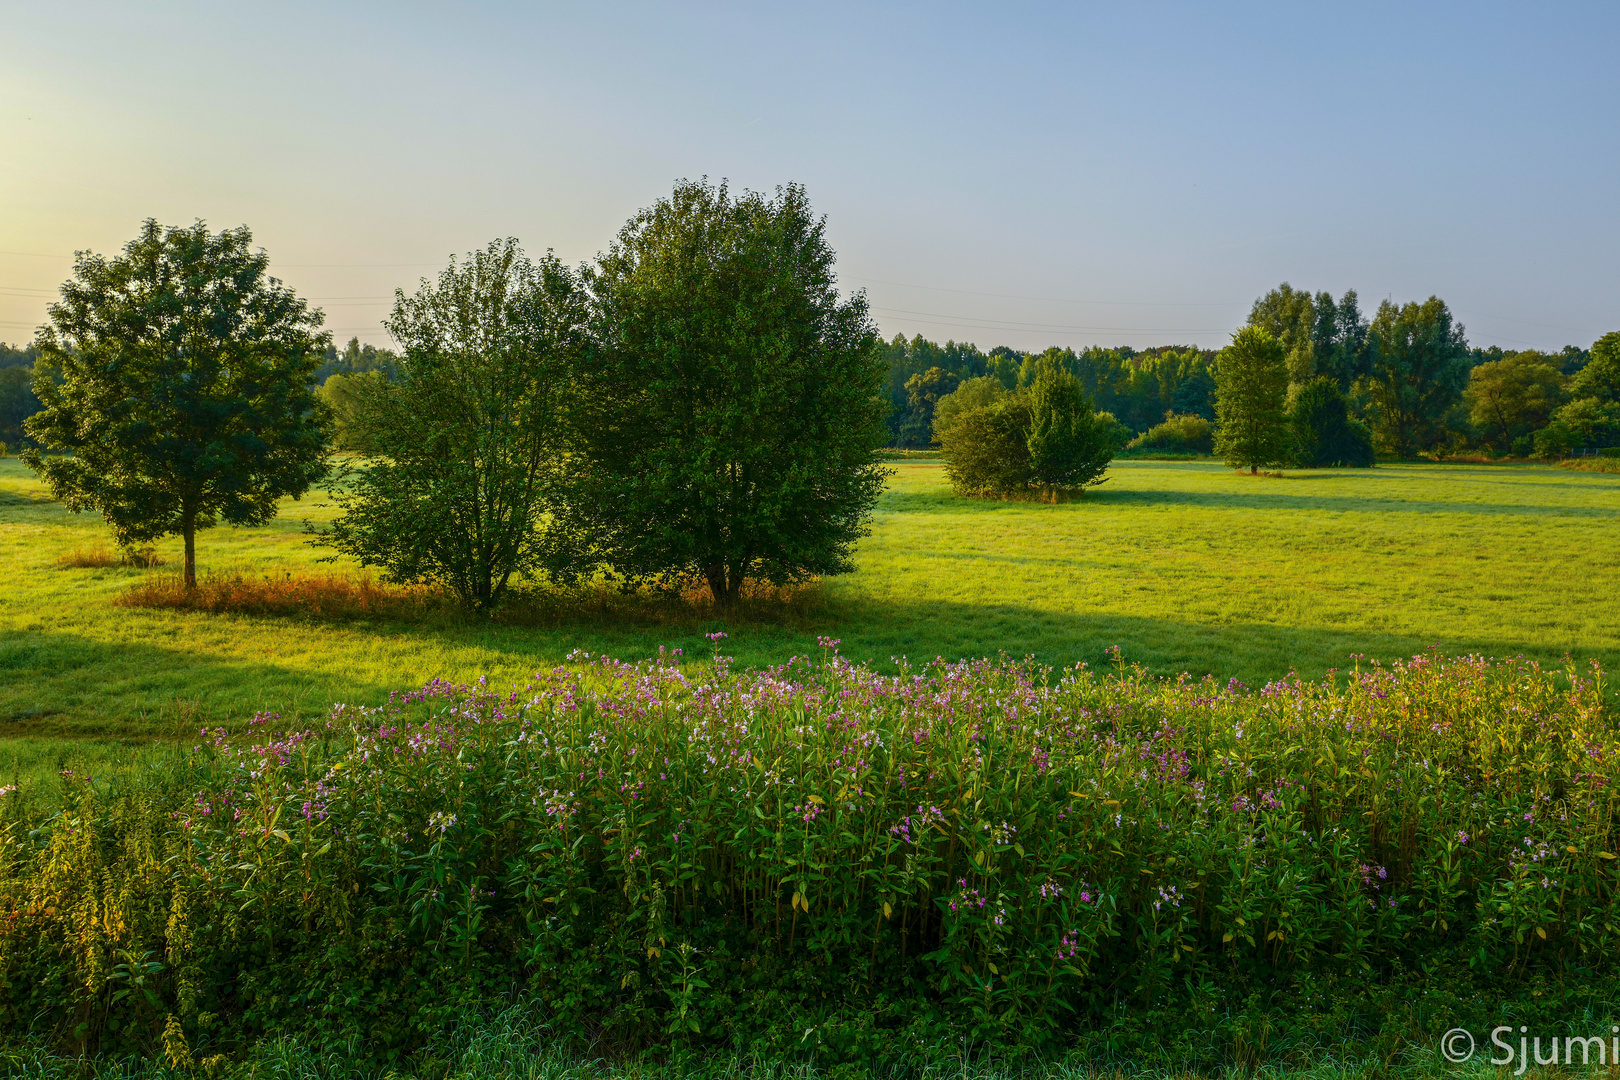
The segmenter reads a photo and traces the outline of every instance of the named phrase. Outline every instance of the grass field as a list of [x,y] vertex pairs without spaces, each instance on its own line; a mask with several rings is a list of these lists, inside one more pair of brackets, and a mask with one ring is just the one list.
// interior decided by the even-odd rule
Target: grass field
[[[1158,673],[1211,673],[1256,684],[1297,670],[1308,677],[1348,665],[1356,654],[1387,658],[1428,648],[1559,661],[1566,653],[1620,662],[1620,476],[1529,466],[1395,466],[1250,478],[1209,462],[1121,462],[1082,502],[1053,505],[966,500],[952,497],[937,461],[902,461],[858,556],[859,572],[832,582],[779,620],[729,625],[725,650],[745,666],[816,651],[817,634],[839,637],[854,660],[1029,653],[1051,664],[1106,663],[1110,645]],[[59,569],[62,553],[109,544],[98,518],[67,514],[18,461],[0,459],[0,550],[7,581],[0,593],[0,770],[35,767],[66,753],[121,753],[263,710],[322,714],[331,701],[374,702],[432,676],[507,684],[580,648],[635,660],[665,645],[707,658],[705,633],[723,625],[709,612],[652,608],[628,616],[585,607],[535,625],[473,625],[441,617],[412,621],[262,617],[135,609],[111,604],[149,571],[124,567]],[[302,531],[332,514],[317,491],[262,529],[212,529],[198,538],[201,569],[263,576],[325,572]],[[180,545],[172,539],[157,546],[173,567]]]

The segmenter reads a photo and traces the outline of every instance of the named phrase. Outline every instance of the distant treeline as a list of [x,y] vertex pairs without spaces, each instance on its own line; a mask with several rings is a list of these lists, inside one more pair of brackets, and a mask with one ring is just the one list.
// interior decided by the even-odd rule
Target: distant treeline
[[895,446],[911,447],[930,445],[934,404],[963,380],[990,375],[1010,391],[1029,384],[1048,361],[1077,376],[1098,411],[1108,412],[1138,432],[1151,428],[1170,412],[1194,414],[1212,420],[1214,383],[1210,368],[1217,352],[1192,346],[1161,346],[1148,349],[1090,347],[1078,352],[1071,348],[1051,347],[1039,353],[1022,352],[1003,345],[984,352],[971,343],[949,341],[942,346],[917,336],[910,339],[899,334],[882,346],[889,369],[888,389],[893,409],[889,422]]
[[[1620,335],[1609,334],[1590,349],[1569,345],[1556,352],[1471,348],[1445,302],[1433,296],[1423,303],[1382,303],[1370,320],[1363,314],[1354,290],[1335,300],[1329,293],[1298,290],[1285,283],[1255,301],[1247,325],[1266,332],[1283,346],[1291,402],[1307,392],[1342,400],[1345,415],[1367,428],[1378,451],[1391,457],[1476,450],[1521,456],[1551,457],[1620,443],[1620,375],[1610,374]],[[1036,354],[998,345],[985,353],[976,344],[897,335],[882,346],[888,366],[891,445],[920,448],[934,443],[934,406],[964,381],[991,375],[1010,391],[1027,386],[1042,367],[1052,364],[1078,377],[1098,412],[1107,412],[1138,435],[1193,417],[1214,422],[1217,352],[1193,346],[1050,348]]]

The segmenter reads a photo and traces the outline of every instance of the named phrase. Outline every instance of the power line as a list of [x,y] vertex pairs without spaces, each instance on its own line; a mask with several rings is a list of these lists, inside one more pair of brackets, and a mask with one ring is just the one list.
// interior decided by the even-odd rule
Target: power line
[[953,316],[948,314],[873,307],[872,311],[893,314],[919,316],[952,321],[963,319],[970,320],[959,324],[982,329],[1028,330],[1032,331],[1055,330],[1073,332],[1110,332],[1189,333],[1230,332],[1231,327],[1198,328],[1130,327],[1051,324],[989,319],[980,319],[969,316]]
[[849,275],[852,280],[909,288],[968,295],[1042,302],[1126,306],[1145,306],[1196,307],[1219,306],[1223,307],[1240,306],[1239,302],[1166,302],[1120,301],[1041,297],[957,289],[875,279]]

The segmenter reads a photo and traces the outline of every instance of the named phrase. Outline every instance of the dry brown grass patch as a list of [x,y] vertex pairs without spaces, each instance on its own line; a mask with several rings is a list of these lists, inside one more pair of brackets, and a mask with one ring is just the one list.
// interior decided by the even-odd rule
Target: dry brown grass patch
[[351,576],[342,574],[296,575],[289,572],[256,574],[237,571],[202,576],[194,589],[187,589],[180,574],[153,574],[114,602],[123,606],[271,615],[308,615],[320,617],[416,617],[446,608],[448,599],[440,591],[421,586],[402,586],[379,583],[368,575]]
[[[179,574],[153,574],[114,601],[123,606],[258,615],[304,616],[319,618],[383,618],[410,621],[462,621],[468,618],[450,592],[433,586],[389,584],[366,574],[254,573],[235,571],[202,576],[194,589],[187,590]],[[492,618],[496,624],[529,627],[552,627],[585,623],[695,627],[721,617],[732,623],[810,623],[822,616],[827,605],[818,580],[784,586],[750,581],[729,611],[719,610],[702,581],[690,581],[672,589],[625,589],[602,581],[565,589],[521,587],[513,589]]]
[[58,555],[55,562],[58,569],[123,567],[150,569],[166,564],[166,560],[150,547],[138,549],[125,549],[116,553],[109,550],[105,544],[97,544],[91,547],[80,547]]

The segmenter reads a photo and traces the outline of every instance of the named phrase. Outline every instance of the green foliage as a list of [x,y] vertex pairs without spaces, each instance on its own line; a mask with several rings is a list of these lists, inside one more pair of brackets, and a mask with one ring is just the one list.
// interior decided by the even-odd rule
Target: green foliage
[[899,443],[904,446],[930,446],[937,402],[955,391],[961,381],[958,375],[938,367],[931,367],[925,372],[913,375],[906,383],[908,414],[901,428]]
[[1382,302],[1370,329],[1376,349],[1365,384],[1371,399],[1372,428],[1383,450],[1402,458],[1440,445],[1448,436],[1445,420],[1469,381],[1468,350],[1463,327],[1455,322],[1445,303],[1432,295],[1426,302],[1398,305]]
[[[1005,367],[1006,361],[987,356],[970,343],[949,341],[942,346],[917,335],[909,340],[899,333],[891,341],[878,343],[878,349],[888,370],[887,393],[892,406],[887,420],[891,444],[903,447],[928,446],[931,429],[914,413],[908,384],[913,377],[935,368],[964,380],[983,376],[999,365]],[[1015,380],[1015,366],[1007,384],[1010,388]]]
[[1365,425],[1349,416],[1347,401],[1337,382],[1327,376],[1318,376],[1304,383],[1294,383],[1289,392],[1288,415],[1296,453],[1296,464],[1307,467],[1371,467],[1375,459],[1370,431]]
[[1215,381],[1207,366],[1200,365],[1178,384],[1172,395],[1169,410],[1171,414],[1196,416],[1212,423],[1215,418]]
[[368,397],[385,393],[387,389],[387,378],[381,371],[363,371],[355,374],[332,373],[316,390],[316,397],[325,405],[332,420],[332,445],[339,450],[366,451],[370,445],[364,426],[364,400]]
[[1470,409],[1470,422],[1485,434],[1488,444],[1498,449],[1508,449],[1519,439],[1545,426],[1564,397],[1564,376],[1544,355],[1526,350],[1500,360],[1485,362],[1473,368],[1464,395]]
[[589,276],[597,308],[599,349],[587,383],[595,409],[585,432],[584,476],[569,508],[600,541],[604,560],[625,577],[673,583],[702,578],[719,605],[731,604],[749,579],[782,584],[851,571],[853,550],[885,482],[874,451],[885,441],[882,361],[863,293],[840,300],[833,272],[834,254],[802,188],[789,185],[771,199],[752,191],[734,199],[724,185],[682,182],[671,196],[632,218]]
[[1095,414],[1095,422],[1107,444],[1117,452],[1123,449],[1130,443],[1134,436],[1132,429],[1109,412],[1100,411]]
[[387,328],[404,348],[395,383],[373,375],[340,379],[334,397],[356,385],[362,391],[346,400],[353,412],[345,422],[374,457],[337,499],[344,512],[321,541],[367,566],[383,567],[390,581],[435,583],[452,589],[469,611],[486,614],[498,606],[513,578],[544,570],[568,573],[579,556],[557,515],[570,454],[579,379],[588,335],[587,301],[575,275],[549,254],[535,264],[509,239],[455,262],[409,297],[399,290]]
[[1027,490],[1036,476],[1026,440],[1032,418],[1028,395],[1010,394],[987,405],[959,411],[948,427],[937,434],[946,456],[944,470],[955,491],[962,495],[1008,495]]
[[1103,482],[1104,474],[1115,452],[1110,425],[1099,424],[1091,403],[1077,377],[1054,364],[1043,364],[1028,387],[1030,424],[1025,438],[1033,483],[1043,487],[1076,491]]
[[36,363],[39,353],[37,346],[32,344],[20,348],[0,341],[0,370],[16,367],[32,368]]
[[959,391],[940,400],[934,435],[946,452],[946,472],[958,494],[1007,496],[1038,488],[1076,491],[1100,482],[1117,448],[1117,423],[1095,413],[1077,377],[1062,368],[1060,357],[1044,356],[1033,367],[1028,385],[1010,394],[995,377],[986,377],[966,382]]
[[212,732],[181,766],[110,778],[68,769],[57,809],[19,791],[0,796],[0,1031],[53,1033],[63,1046],[94,1054],[161,1045],[178,1066],[278,1035],[363,1046],[381,1065],[519,997],[560,1031],[588,1031],[603,1049],[659,1046],[671,1053],[793,1053],[813,1031],[823,1060],[897,1066],[922,1045],[959,1041],[1027,1054],[1113,1046],[1145,1050],[1173,1026],[1177,1068],[1209,1068],[1241,1058],[1248,1002],[1266,1000],[1266,1016],[1307,1029],[1329,1000],[1351,996],[1363,1037],[1414,1036],[1413,999],[1436,1005],[1435,1026],[1483,1020],[1554,987],[1602,1001],[1613,976],[1592,960],[1620,948],[1619,747],[1598,671],[1427,656],[1312,683],[1292,679],[1257,692],[1213,680],[1154,680],[1122,665],[1110,678],[1008,662],[937,663],[884,676],[842,660],[827,640],[822,660],[734,676],[722,656],[702,672],[595,659],[581,671],[544,673],[514,694],[433,682],[374,711],[335,706],[325,724],[288,726],[261,712],[241,739]]
[[0,439],[14,446],[20,445],[25,441],[24,422],[41,409],[40,403],[32,388],[35,372],[32,366],[14,365],[0,368]]
[[1572,379],[1569,388],[1569,396],[1573,399],[1593,398],[1602,403],[1620,402],[1620,331],[1605,334],[1590,348],[1590,360]]
[[1214,451],[1235,468],[1249,468],[1251,472],[1292,463],[1293,451],[1286,411],[1288,368],[1283,345],[1267,331],[1250,326],[1240,329],[1233,337],[1232,344],[1222,350],[1216,365],[1218,427]]
[[362,346],[357,337],[353,337],[340,353],[333,344],[328,346],[323,362],[314,374],[315,382],[323,384],[333,375],[377,374],[385,378],[393,378],[400,358],[389,349],[379,349],[371,345]]
[[1537,457],[1557,459],[1577,450],[1608,447],[1620,445],[1620,401],[1604,402],[1597,398],[1587,397],[1572,401],[1560,408],[1546,427],[1535,433],[1534,444]]
[[[275,515],[280,498],[299,496],[326,472],[326,423],[309,385],[327,336],[316,332],[322,318],[275,278],[267,278],[268,255],[253,252],[247,227],[210,234],[204,224],[165,230],[151,219],[118,258],[81,253],[38,338],[40,357],[32,387],[44,408],[25,422],[25,431],[38,445],[22,455],[71,511],[98,510],[111,526],[118,545],[128,547],[177,532],[185,539],[184,577],[195,584],[195,531],[223,520],[234,525],[257,525]],[[72,454],[45,456],[41,448]]]
[[932,441],[939,444],[943,432],[949,429],[959,415],[970,410],[987,406],[1004,399],[1009,395],[1000,380],[994,376],[987,375],[965,380],[955,390],[939,399],[933,413]]
[[1337,304],[1325,290],[1313,296],[1307,291],[1294,290],[1287,282],[1258,299],[1252,307],[1248,325],[1267,331],[1281,342],[1286,355],[1291,383],[1300,384],[1317,377],[1331,378],[1343,393],[1368,372],[1372,354],[1368,325],[1360,312],[1356,292],[1348,290]]
[[1208,419],[1198,415],[1169,415],[1165,420],[1129,442],[1126,448],[1133,451],[1156,451],[1161,453],[1206,455],[1214,453],[1215,439],[1215,427]]

